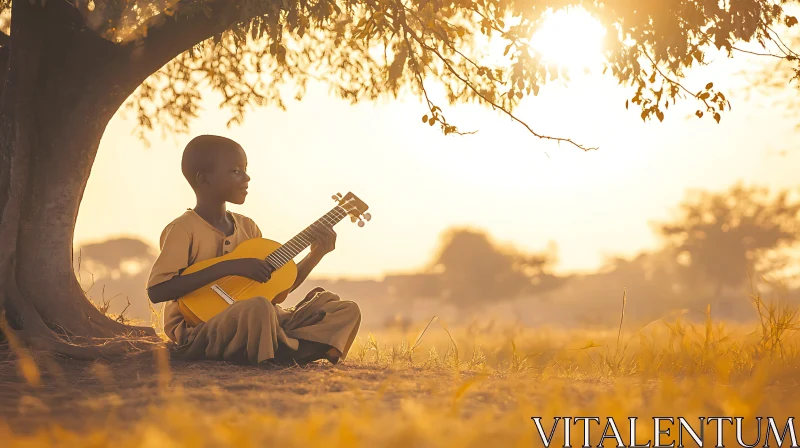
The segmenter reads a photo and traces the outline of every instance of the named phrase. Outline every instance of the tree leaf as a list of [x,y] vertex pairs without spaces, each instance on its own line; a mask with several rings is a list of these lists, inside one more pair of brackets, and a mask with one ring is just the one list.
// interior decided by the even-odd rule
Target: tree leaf
[[713,86],[713,82],[709,82],[705,87],[706,90],[710,90]]
[[662,111],[658,110],[656,110],[656,115],[660,122],[662,122],[664,118],[664,113]]
[[426,113],[424,116],[423,114],[422,121],[423,123],[427,123],[428,119],[428,117]]
[[715,113],[713,117],[717,123],[719,123],[721,118],[720,114],[719,113]]
[[393,83],[394,82],[401,77],[405,66],[408,54],[405,44],[400,50],[392,63],[389,68],[389,82]]

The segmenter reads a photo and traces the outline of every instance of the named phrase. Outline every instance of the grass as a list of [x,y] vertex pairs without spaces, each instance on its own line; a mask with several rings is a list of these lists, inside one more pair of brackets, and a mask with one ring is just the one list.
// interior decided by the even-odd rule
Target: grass
[[[641,444],[653,438],[652,416],[683,417],[695,422],[698,416],[744,416],[746,441],[751,444],[756,438],[755,416],[774,416],[782,429],[788,416],[793,416],[800,393],[797,382],[800,365],[798,309],[789,306],[764,302],[756,292],[751,298],[759,320],[754,326],[714,321],[710,307],[702,323],[678,319],[654,322],[639,329],[625,329],[625,298],[623,294],[619,326],[602,331],[569,330],[490,325],[449,326],[434,317],[409,335],[394,331],[360,335],[347,360],[337,367],[324,364],[278,370],[213,363],[170,363],[161,352],[149,364],[138,360],[137,367],[114,365],[58,364],[47,358],[37,358],[40,385],[27,384],[18,373],[15,356],[0,362],[0,410],[0,446],[278,446],[423,446],[543,446],[531,417],[540,415],[547,433],[555,416],[587,416],[614,417],[626,441],[628,416],[640,417]],[[582,432],[573,427],[572,446],[581,446]],[[715,428],[707,427],[707,447],[715,444]],[[603,427],[593,429],[592,446],[597,446]],[[723,432],[730,444],[735,438],[732,426]],[[612,438],[604,446],[617,446]]]

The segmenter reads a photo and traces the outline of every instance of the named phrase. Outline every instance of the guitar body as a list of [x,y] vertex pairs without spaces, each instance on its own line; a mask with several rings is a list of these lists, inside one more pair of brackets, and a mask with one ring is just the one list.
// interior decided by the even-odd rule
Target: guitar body
[[[185,275],[200,271],[224,261],[247,258],[255,258],[267,261],[276,270],[272,273],[269,281],[262,283],[240,276],[228,276],[220,278],[178,299],[179,309],[189,326],[194,326],[207,321],[224,310],[235,302],[261,296],[275,303],[280,303],[285,299],[297,278],[297,266],[293,260],[302,250],[314,243],[314,233],[307,228],[284,244],[263,238],[252,238],[241,243],[231,252],[222,256],[196,263],[186,268],[180,275]],[[348,216],[361,227],[364,223],[361,218],[370,221],[370,213],[365,213],[369,206],[351,192],[343,197],[338,193],[332,197],[339,204],[311,225],[332,227],[342,219]]]
[[[193,326],[205,322],[226,309],[230,305],[217,291],[221,290],[235,301],[245,300],[257,296],[262,296],[273,302],[278,297],[285,297],[297,278],[297,267],[292,259],[272,273],[270,280],[265,283],[261,283],[245,277],[235,276],[223,277],[178,299],[180,310],[189,325]],[[184,270],[180,275],[185,275],[202,270],[221,262],[229,260],[245,258],[257,258],[264,259],[277,249],[281,247],[280,243],[263,238],[252,238],[241,243],[231,252],[222,256],[195,263]]]

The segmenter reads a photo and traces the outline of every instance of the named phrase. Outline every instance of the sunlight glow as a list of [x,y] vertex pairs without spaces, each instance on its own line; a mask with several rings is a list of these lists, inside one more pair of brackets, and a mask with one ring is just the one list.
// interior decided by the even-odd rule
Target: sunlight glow
[[574,8],[567,10],[562,10],[549,14],[531,40],[531,45],[542,54],[545,61],[556,64],[572,72],[598,66],[603,61],[602,44],[606,31],[600,22],[592,16],[583,8]]

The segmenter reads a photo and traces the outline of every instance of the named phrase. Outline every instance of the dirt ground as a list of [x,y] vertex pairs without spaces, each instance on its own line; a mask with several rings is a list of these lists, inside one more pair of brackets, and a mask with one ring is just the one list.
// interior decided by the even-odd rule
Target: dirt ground
[[[581,334],[568,341],[520,337],[510,348],[501,339],[484,341],[485,353],[461,341],[449,352],[433,332],[419,350],[412,366],[398,354],[406,353],[387,335],[380,344],[370,336],[352,350],[346,361],[335,366],[323,361],[303,367],[275,368],[243,366],[211,361],[187,362],[167,359],[165,351],[150,353],[111,363],[78,361],[37,355],[38,386],[25,376],[15,355],[0,345],[0,447],[77,446],[248,446],[325,447],[378,446],[404,447],[497,446],[541,446],[531,416],[601,415],[627,422],[629,416],[639,416],[646,422],[650,416],[701,416],[720,415],[771,416],[783,419],[795,415],[800,393],[800,359],[794,343],[791,350],[771,358],[745,354],[759,353],[740,341],[737,352],[699,339],[676,348],[653,349],[645,346],[616,363],[615,358],[601,358],[604,348],[581,349],[589,335]],[[652,435],[652,426],[641,430]]]
[[[461,373],[457,379],[452,373],[412,368],[402,369],[382,368],[345,362],[335,366],[323,361],[301,367],[263,368],[208,361],[194,362],[170,360],[168,369],[153,356],[147,355],[113,363],[91,362],[39,357],[36,361],[41,371],[41,384],[37,387],[30,385],[20,373],[16,359],[6,350],[0,352],[0,418],[16,433],[28,433],[49,425],[58,425],[77,432],[105,421],[110,425],[120,422],[132,423],[146,415],[151,409],[175,400],[213,412],[267,411],[276,415],[299,416],[313,408],[316,412],[356,406],[360,403],[379,404],[389,410],[396,410],[404,397],[412,397],[417,401],[445,401],[453,390],[470,377]],[[514,386],[504,380],[500,388],[470,394],[461,407],[463,413],[489,404],[499,410],[514,403]]]

